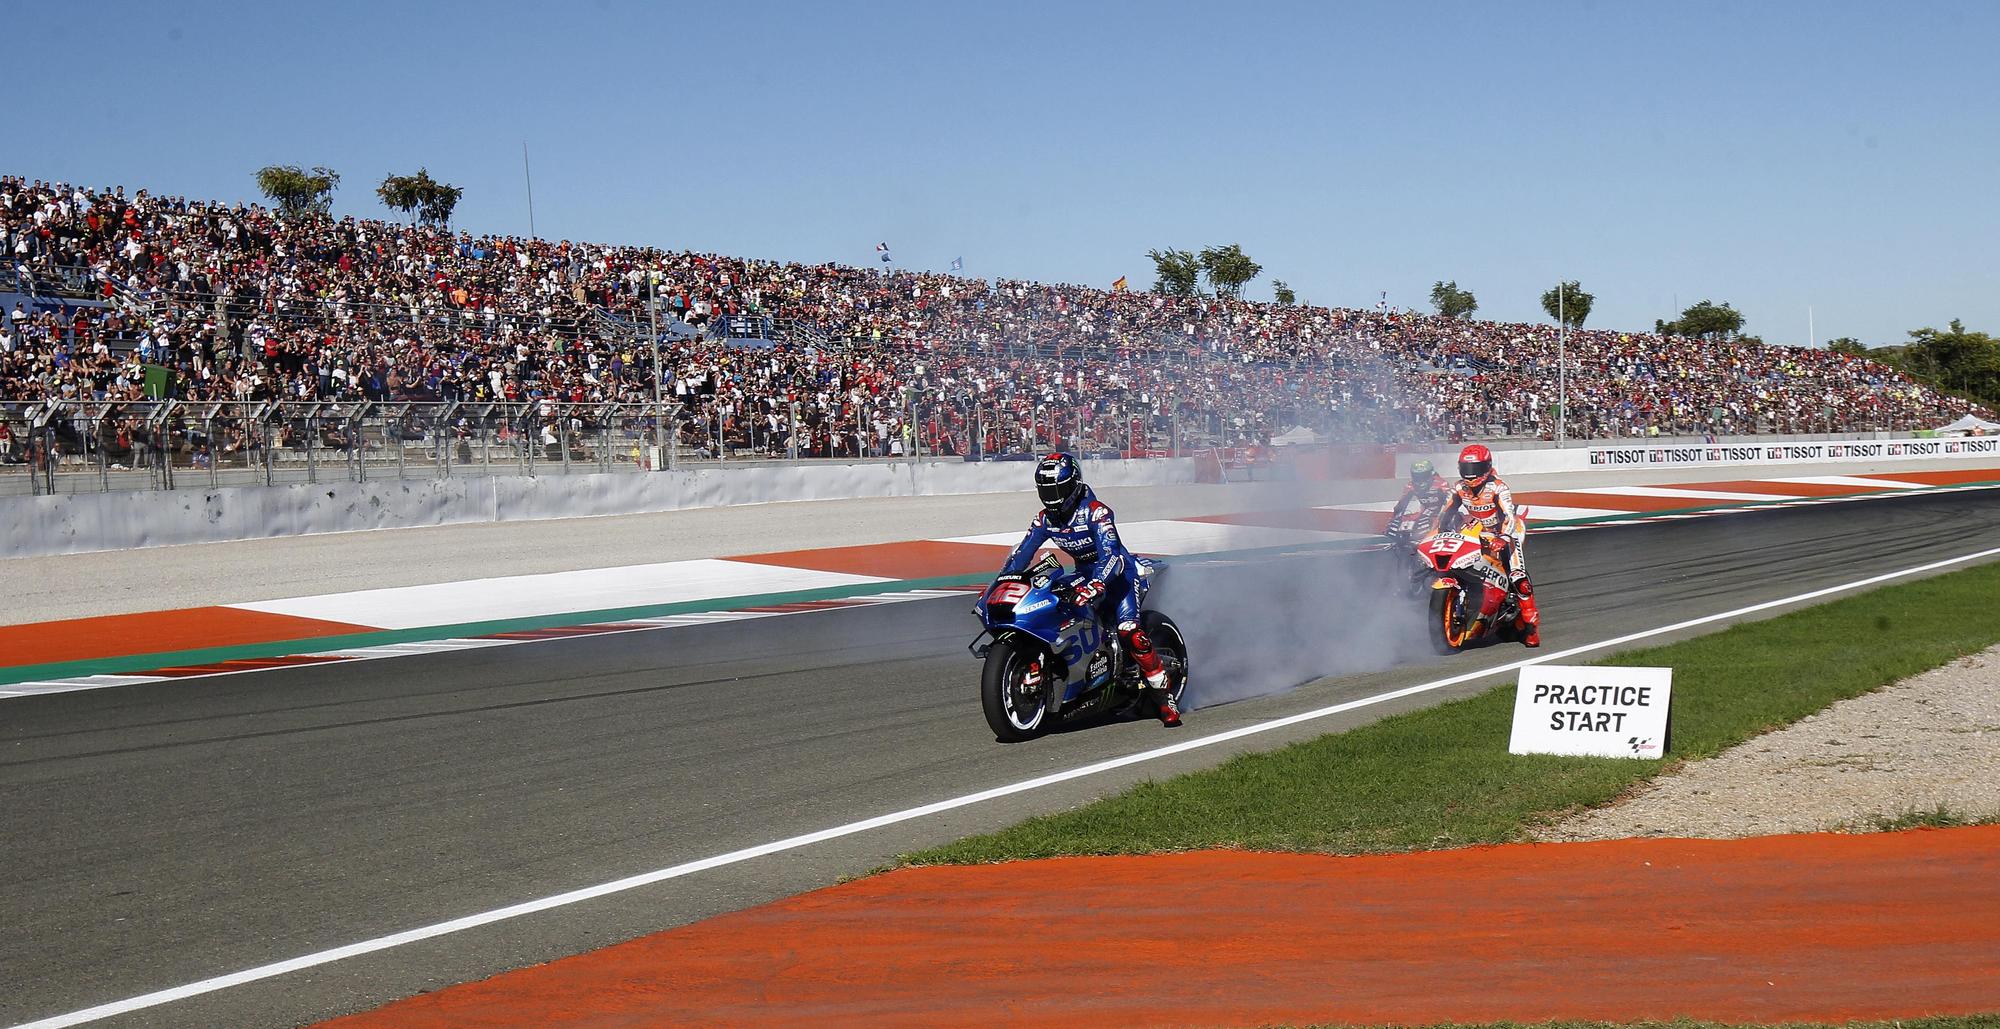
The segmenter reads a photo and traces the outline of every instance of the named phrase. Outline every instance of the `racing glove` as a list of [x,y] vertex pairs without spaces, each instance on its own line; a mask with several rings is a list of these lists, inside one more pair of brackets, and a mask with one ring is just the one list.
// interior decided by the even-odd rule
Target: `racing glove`
[[1072,587],[1072,595],[1077,605],[1086,607],[1094,605],[1099,598],[1105,593],[1106,585],[1102,580],[1094,579],[1087,579]]

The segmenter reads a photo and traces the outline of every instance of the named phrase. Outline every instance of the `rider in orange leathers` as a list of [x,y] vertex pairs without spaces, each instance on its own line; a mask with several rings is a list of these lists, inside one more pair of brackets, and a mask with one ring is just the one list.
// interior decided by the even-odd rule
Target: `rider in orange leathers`
[[[1462,449],[1458,461],[1460,477],[1443,507],[1440,520],[1447,525],[1479,522],[1487,537],[1497,542],[1500,561],[1506,569],[1519,600],[1519,611],[1516,623],[1523,645],[1539,648],[1539,615],[1531,583],[1526,572],[1523,552],[1527,526],[1517,510],[1509,486],[1494,473],[1491,451],[1483,445],[1471,444]],[[1455,523],[1450,520],[1456,514],[1461,520]]]

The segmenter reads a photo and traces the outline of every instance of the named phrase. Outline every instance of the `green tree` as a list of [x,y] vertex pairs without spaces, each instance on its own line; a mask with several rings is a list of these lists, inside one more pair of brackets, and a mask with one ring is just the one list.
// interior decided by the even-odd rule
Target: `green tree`
[[1274,280],[1273,284],[1275,301],[1279,306],[1294,306],[1297,302],[1296,294],[1284,280]]
[[385,205],[408,216],[413,215],[423,223],[442,227],[448,224],[453,209],[463,194],[463,189],[434,179],[428,175],[427,169],[422,168],[414,175],[392,175],[385,177],[375,192]]
[[374,192],[385,206],[411,217],[422,205],[423,199],[413,176],[391,175],[384,179]]
[[296,218],[311,214],[325,215],[329,213],[332,193],[339,183],[340,175],[328,167],[316,166],[309,172],[295,165],[271,165],[256,171],[255,178],[259,190],[274,203],[282,216]]
[[1212,289],[1218,296],[1239,297],[1244,285],[1255,279],[1263,268],[1243,252],[1239,245],[1233,243],[1226,246],[1210,246],[1202,251],[1199,258],[1200,266],[1208,279]]
[[1852,356],[1868,356],[1868,347],[1855,338],[1849,337],[1841,337],[1828,341],[1827,347],[1831,352]]
[[1927,369],[1939,385],[1990,401],[2000,397],[2000,341],[1987,333],[1966,330],[1960,320],[1953,319],[1946,330],[1925,327],[1908,333],[1911,341],[1904,350],[1905,367]]
[[1448,318],[1460,318],[1471,314],[1477,309],[1478,303],[1474,294],[1468,290],[1460,289],[1454,280],[1449,282],[1440,280],[1434,284],[1430,294],[1431,302],[1441,315]]
[[1557,319],[1572,328],[1580,328],[1588,317],[1594,302],[1594,296],[1581,290],[1579,283],[1575,280],[1566,280],[1542,294],[1541,304],[1551,319]]
[[463,188],[440,182],[432,184],[428,195],[419,213],[422,218],[429,223],[441,227],[447,226],[457,203],[461,199],[464,192]]
[[1656,320],[1656,330],[1659,334],[1715,340],[1733,337],[1739,334],[1744,323],[1744,317],[1727,303],[1718,304],[1705,299],[1685,309],[1677,320],[1670,322]]
[[1162,294],[1176,296],[1193,296],[1197,294],[1201,267],[1198,257],[1191,251],[1169,248],[1149,250],[1146,256],[1154,262],[1156,269],[1155,291]]

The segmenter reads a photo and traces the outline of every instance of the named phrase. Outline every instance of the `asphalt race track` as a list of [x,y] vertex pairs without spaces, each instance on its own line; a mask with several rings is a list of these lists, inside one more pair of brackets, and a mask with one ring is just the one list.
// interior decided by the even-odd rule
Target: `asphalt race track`
[[[460,917],[1526,656],[1512,645],[1446,659],[1421,652],[1416,609],[1387,602],[1370,582],[1384,572],[1382,556],[1271,555],[1175,565],[1155,598],[1191,635],[1198,703],[1239,694],[1264,694],[1197,711],[1174,733],[1144,721],[1094,726],[1014,747],[995,744],[979,714],[967,599],[874,606],[760,620],[0,701],[0,1023],[32,1020]],[[1492,686],[1492,679],[1421,696],[147,1009],[105,1024],[287,1026],[580,951],[801,891],[877,867],[894,854],[1067,806],[1121,787]],[[1988,548],[2000,510],[2000,492],[1961,492],[1748,512],[1692,520],[1535,536],[1529,545],[1550,651]]]

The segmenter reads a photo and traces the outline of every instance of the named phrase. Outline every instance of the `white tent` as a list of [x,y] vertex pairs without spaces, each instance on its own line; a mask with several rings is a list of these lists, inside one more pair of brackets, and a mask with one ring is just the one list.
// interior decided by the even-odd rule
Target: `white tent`
[[1937,435],[1979,435],[1990,434],[2000,429],[2000,423],[1984,420],[1970,413],[1953,422],[1934,430]]
[[1300,425],[1272,438],[1271,443],[1275,446],[1308,445],[1318,441],[1317,435],[1309,426]]

